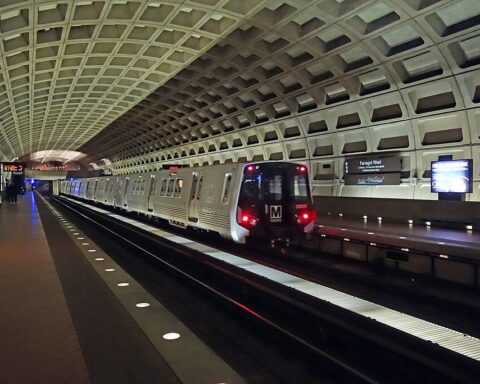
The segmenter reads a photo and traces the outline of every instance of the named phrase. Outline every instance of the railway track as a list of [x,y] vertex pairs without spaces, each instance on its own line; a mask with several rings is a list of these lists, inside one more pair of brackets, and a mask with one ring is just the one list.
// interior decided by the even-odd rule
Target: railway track
[[[369,320],[324,301],[316,300],[288,287],[282,286],[210,257],[203,252],[166,240],[151,233],[93,209],[62,198],[51,197],[55,203],[93,225],[99,230],[108,232],[118,240],[135,249],[145,257],[153,260],[161,268],[166,268],[189,283],[200,288],[214,299],[247,321],[272,334],[284,344],[314,363],[327,364],[342,381],[375,383],[373,382],[475,382],[479,371],[478,365],[463,357],[390,328]],[[446,366],[445,361],[451,362]]]

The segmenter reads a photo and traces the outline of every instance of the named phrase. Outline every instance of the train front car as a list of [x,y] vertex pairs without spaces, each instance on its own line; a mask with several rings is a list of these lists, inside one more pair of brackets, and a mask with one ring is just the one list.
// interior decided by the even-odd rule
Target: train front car
[[279,244],[288,246],[291,241],[298,241],[306,238],[313,230],[316,217],[316,212],[313,206],[308,177],[308,169],[305,165],[283,162],[248,163],[244,165],[237,210],[237,222],[241,227],[248,229],[250,238],[261,238],[271,242],[272,246]]

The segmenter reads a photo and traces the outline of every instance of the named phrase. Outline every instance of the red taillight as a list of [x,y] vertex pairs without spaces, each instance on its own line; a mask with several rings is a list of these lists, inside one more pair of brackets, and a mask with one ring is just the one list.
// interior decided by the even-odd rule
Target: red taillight
[[256,168],[252,165],[248,165],[246,168],[248,172],[253,172],[255,169]]
[[315,210],[303,210],[297,213],[297,220],[298,224],[302,225],[306,225],[311,222],[316,220],[317,216]]
[[307,171],[307,167],[305,166],[297,166],[297,171],[300,173],[306,173]]
[[256,217],[251,214],[247,212],[242,212],[241,208],[240,210],[239,208],[238,219],[238,223],[242,226],[246,228],[248,228],[256,225],[258,220]]

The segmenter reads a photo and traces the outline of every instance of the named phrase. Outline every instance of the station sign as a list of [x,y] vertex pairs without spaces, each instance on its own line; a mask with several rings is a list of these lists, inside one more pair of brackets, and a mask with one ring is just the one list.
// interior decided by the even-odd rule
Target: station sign
[[187,164],[162,164],[162,169],[167,170],[177,170],[177,169],[189,167],[189,165]]
[[19,163],[11,162],[9,163],[3,163],[3,171],[6,172],[11,172],[15,174],[22,174],[24,171],[24,165],[23,163]]
[[383,158],[372,158],[350,159],[345,161],[344,166],[345,174],[369,174],[376,173],[401,172],[401,159],[398,157],[387,157]]
[[401,183],[401,179],[400,172],[394,173],[386,173],[364,174],[349,174],[344,176],[345,184],[348,185],[370,186],[373,185],[398,185]]

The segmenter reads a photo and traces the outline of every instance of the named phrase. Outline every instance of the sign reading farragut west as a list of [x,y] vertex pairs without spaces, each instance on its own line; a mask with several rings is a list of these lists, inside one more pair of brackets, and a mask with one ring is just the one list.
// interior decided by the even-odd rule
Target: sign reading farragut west
[[372,158],[350,159],[345,161],[345,174],[355,174],[376,173],[401,172],[401,159],[398,157],[387,157],[385,158],[377,158],[379,159]]
[[344,170],[345,171],[344,180],[346,185],[397,185],[401,183],[401,160],[399,157],[369,158],[365,158],[349,159],[345,161]]

